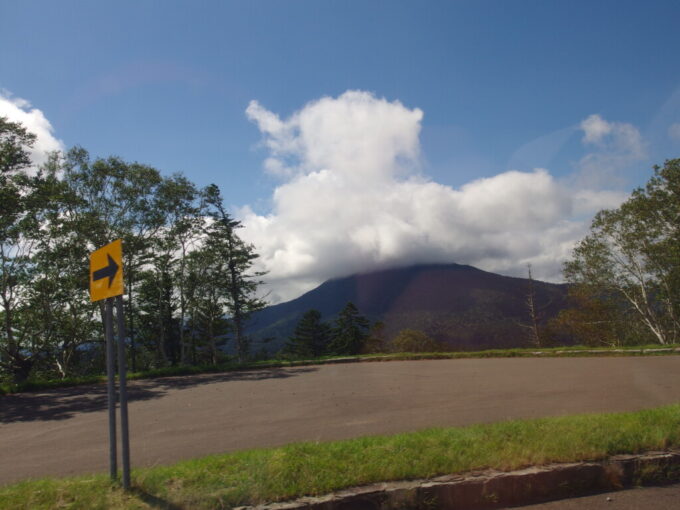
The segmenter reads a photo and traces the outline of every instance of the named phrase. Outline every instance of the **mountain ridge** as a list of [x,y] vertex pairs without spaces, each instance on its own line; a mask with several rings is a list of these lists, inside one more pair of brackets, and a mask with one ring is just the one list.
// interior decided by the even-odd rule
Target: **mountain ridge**
[[[456,349],[474,349],[498,347],[516,347],[528,345],[528,336],[521,324],[530,321],[526,300],[529,290],[528,278],[511,277],[489,272],[468,265],[452,264],[418,264],[355,274],[348,276],[329,279],[317,287],[290,301],[269,306],[253,315],[249,332],[253,339],[253,351],[264,349],[270,353],[282,348],[303,313],[312,308],[320,310],[323,320],[331,320],[348,301],[354,302],[361,313],[373,321],[379,320],[385,323],[387,336],[392,336],[402,329],[418,329]],[[532,280],[535,298],[545,322],[565,306],[567,285]],[[267,338],[274,338],[266,343],[262,341]]]

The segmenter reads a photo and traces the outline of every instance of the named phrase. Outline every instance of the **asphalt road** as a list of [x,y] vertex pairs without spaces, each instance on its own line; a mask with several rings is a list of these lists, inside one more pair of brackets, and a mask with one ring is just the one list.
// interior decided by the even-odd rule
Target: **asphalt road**
[[633,510],[677,510],[680,506],[680,485],[670,485],[672,486],[659,487],[639,488],[558,501],[543,504],[515,507],[514,510]]
[[[627,411],[680,402],[680,356],[649,357],[484,359],[361,363],[261,370],[137,381],[131,384],[130,423],[132,467],[157,465],[208,454],[258,447],[274,446],[302,440],[328,440],[415,430],[435,426],[452,426],[523,418],[591,412]],[[0,485],[31,477],[108,471],[106,386],[96,385],[0,397]]]

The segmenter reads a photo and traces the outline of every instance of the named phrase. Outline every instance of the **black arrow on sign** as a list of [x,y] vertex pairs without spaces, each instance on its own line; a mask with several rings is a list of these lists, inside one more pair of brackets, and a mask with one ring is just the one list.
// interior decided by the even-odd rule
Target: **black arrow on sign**
[[107,253],[108,262],[108,266],[94,271],[93,276],[93,280],[96,281],[105,278],[109,277],[109,282],[108,287],[110,288],[113,280],[116,274],[119,267],[116,263],[114,259]]

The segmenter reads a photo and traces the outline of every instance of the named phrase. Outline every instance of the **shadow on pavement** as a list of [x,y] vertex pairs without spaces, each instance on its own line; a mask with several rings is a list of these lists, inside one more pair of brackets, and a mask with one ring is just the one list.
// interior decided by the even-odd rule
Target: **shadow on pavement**
[[319,370],[315,367],[296,367],[294,368],[274,368],[247,370],[210,374],[203,374],[188,376],[181,376],[135,381],[138,385],[145,388],[182,389],[202,385],[220,383],[234,381],[252,381],[274,379],[283,379],[312,372]]
[[[0,397],[0,423],[8,423],[22,421],[51,420],[63,420],[68,419],[78,413],[99,411],[107,409],[107,386],[104,384],[92,385],[48,390],[37,393],[22,393],[4,396]],[[145,400],[162,396],[166,392],[130,386],[128,393],[128,401]]]
[[[103,384],[54,389],[0,396],[0,423],[59,420],[68,419],[79,413],[101,411],[107,409],[107,386]],[[280,368],[170,377],[133,381],[128,386],[128,402],[149,400],[163,397],[169,390],[180,390],[208,384],[213,384],[234,381],[251,381],[287,378],[318,370],[313,367],[301,367],[297,368]]]

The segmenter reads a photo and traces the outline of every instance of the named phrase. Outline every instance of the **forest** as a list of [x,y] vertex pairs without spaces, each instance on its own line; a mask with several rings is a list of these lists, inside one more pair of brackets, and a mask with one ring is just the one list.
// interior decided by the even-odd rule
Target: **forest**
[[265,304],[256,294],[261,274],[252,270],[256,252],[238,236],[239,223],[226,212],[220,190],[214,184],[201,189],[180,173],[165,177],[156,168],[115,158],[92,158],[84,148],[76,147],[65,153],[53,153],[38,170],[31,167],[30,151],[36,137],[19,124],[0,117],[0,377],[19,382],[29,378],[60,378],[103,373],[102,302],[92,303],[89,296],[89,253],[113,240],[121,238],[124,248],[125,296],[129,365],[133,371],[168,365],[217,363],[222,356],[220,346],[230,337],[241,360],[248,358],[248,342],[243,328],[250,314]]

